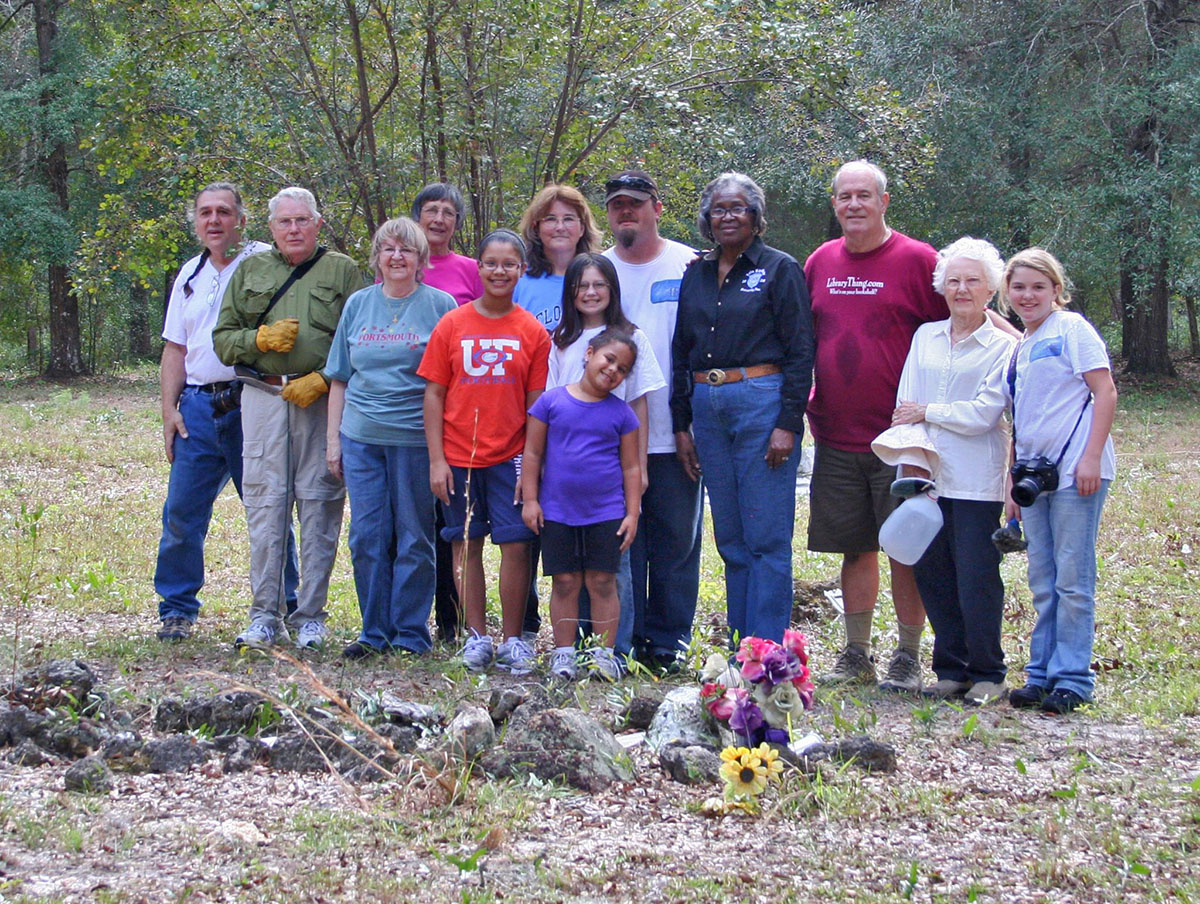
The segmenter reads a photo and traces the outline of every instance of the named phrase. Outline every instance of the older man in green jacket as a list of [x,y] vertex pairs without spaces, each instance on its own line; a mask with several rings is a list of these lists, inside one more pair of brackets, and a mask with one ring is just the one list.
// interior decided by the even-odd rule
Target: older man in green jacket
[[[276,248],[247,260],[231,278],[213,334],[213,346],[219,358],[243,375],[243,494],[250,538],[252,600],[249,626],[236,638],[235,646],[262,649],[289,639],[288,624],[297,630],[296,647],[318,649],[324,646],[327,592],[342,520],[345,492],[343,483],[328,472],[325,460],[328,385],[321,374],[346,297],[364,285],[361,272],[349,257],[316,246],[323,221],[310,191],[288,186],[269,201],[269,224]],[[286,617],[282,574],[293,500],[300,523],[301,584],[295,613]]]

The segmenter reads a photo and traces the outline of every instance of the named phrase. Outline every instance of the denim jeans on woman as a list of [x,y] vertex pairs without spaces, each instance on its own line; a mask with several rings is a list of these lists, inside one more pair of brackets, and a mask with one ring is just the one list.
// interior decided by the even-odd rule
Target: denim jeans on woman
[[1030,642],[1030,661],[1026,668],[1029,683],[1050,690],[1069,690],[1090,701],[1095,681],[1090,669],[1094,634],[1096,568],[1095,545],[1102,510],[1110,481],[1102,480],[1098,492],[1081,497],[1074,486],[1039,495],[1032,506],[1022,509],[1022,519],[1028,546],[1028,579],[1037,618]]
[[352,511],[348,540],[363,625],[359,640],[381,651],[393,648],[425,653],[432,646],[427,624],[430,615],[436,579],[434,550],[435,502],[429,480],[429,458],[426,446],[397,446],[361,443],[341,434],[343,472]]
[[775,468],[768,467],[764,457],[781,408],[782,374],[772,374],[717,386],[696,384],[692,395],[693,432],[711,508],[716,544],[725,565],[728,622],[731,635],[764,637],[780,642],[789,623],[793,605],[792,551],[795,511],[795,481],[800,458],[800,436],[788,461]]

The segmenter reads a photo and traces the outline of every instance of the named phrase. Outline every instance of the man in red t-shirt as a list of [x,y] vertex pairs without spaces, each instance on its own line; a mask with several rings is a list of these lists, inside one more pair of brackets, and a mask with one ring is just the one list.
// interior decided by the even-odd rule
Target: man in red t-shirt
[[[816,342],[814,393],[806,411],[817,449],[810,492],[809,550],[842,553],[841,579],[847,642],[831,672],[821,677],[825,682],[877,681],[871,644],[872,619],[879,586],[878,528],[896,505],[888,490],[896,472],[871,453],[870,442],[890,426],[900,374],[914,334],[919,325],[948,317],[946,301],[932,289],[932,273],[938,256],[934,248],[891,229],[884,220],[889,201],[884,172],[862,159],[840,167],[832,182],[832,205],[844,236],[821,245],[804,265],[810,293]],[[921,686],[919,645],[926,615],[910,567],[889,559],[899,639],[881,688],[917,693]]]

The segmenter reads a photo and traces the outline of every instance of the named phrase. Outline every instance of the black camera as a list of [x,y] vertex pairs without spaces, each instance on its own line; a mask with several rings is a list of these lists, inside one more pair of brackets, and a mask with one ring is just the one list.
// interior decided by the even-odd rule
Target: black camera
[[233,381],[222,388],[214,391],[211,396],[211,404],[215,416],[222,416],[240,408],[243,385],[241,381]]
[[1021,507],[1030,507],[1041,493],[1055,491],[1060,483],[1056,463],[1042,456],[1032,458],[1016,461],[1010,471],[1012,478],[1011,498]]

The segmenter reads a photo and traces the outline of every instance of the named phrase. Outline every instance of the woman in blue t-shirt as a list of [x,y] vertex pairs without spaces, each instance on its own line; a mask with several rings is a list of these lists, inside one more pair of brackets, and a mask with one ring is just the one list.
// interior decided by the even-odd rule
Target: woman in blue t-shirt
[[584,196],[572,186],[551,184],[539,191],[522,216],[518,229],[528,248],[528,269],[519,281],[513,296],[515,302],[534,316],[550,333],[555,330],[562,316],[564,277],[568,267],[576,255],[593,251],[600,243],[600,232]]
[[327,440],[328,470],[345,481],[352,509],[349,544],[363,625],[359,638],[343,649],[343,658],[358,659],[395,650],[422,653],[432,648],[427,624],[435,585],[434,535],[435,502],[429,480],[429,460],[422,417],[425,381],[416,374],[431,332],[442,315],[457,308],[453,297],[420,281],[431,251],[422,229],[412,220],[404,216],[384,222],[373,238],[369,265],[383,281],[354,293],[345,304],[323,374],[330,383]]

